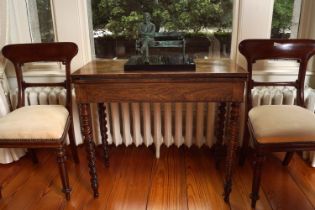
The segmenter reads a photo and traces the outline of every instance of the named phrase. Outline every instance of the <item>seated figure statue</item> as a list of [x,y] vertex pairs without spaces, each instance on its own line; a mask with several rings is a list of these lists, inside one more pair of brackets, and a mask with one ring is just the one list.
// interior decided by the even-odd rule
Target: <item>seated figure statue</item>
[[149,20],[151,19],[150,14],[146,12],[145,14],[144,12],[144,22],[140,24],[139,29],[139,38],[141,46],[140,47],[140,52],[141,54],[144,58],[144,62],[148,64],[149,62],[149,43],[153,41],[154,41],[155,32],[156,28],[154,24]]

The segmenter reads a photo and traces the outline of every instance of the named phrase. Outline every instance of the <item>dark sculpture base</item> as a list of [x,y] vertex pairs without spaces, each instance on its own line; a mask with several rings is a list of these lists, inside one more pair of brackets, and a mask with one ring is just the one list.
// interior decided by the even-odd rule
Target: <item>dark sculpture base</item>
[[124,70],[127,71],[147,70],[166,71],[195,71],[196,67],[196,66],[192,58],[188,57],[183,58],[183,56],[167,56],[153,55],[149,57],[149,63],[145,62],[143,57],[141,56],[131,56],[125,64],[124,66]]

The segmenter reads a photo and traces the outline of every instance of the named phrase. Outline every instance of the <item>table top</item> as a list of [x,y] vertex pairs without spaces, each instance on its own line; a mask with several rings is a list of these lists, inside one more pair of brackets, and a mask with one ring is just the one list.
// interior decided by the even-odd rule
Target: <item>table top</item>
[[124,64],[127,60],[123,59],[115,60],[109,60],[103,59],[101,60],[94,60],[88,63],[76,71],[72,75],[72,79],[74,80],[94,79],[126,79],[141,78],[145,79],[164,78],[179,78],[177,77],[186,78],[238,78],[242,80],[246,80],[247,76],[247,71],[235,63],[228,59],[199,59],[195,60],[196,66],[196,71],[187,71],[175,70],[167,71],[167,69],[160,71],[124,71]]

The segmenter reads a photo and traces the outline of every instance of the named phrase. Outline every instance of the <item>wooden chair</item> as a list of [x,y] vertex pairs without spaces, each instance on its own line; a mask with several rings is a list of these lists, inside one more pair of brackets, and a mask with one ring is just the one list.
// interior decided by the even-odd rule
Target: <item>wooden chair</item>
[[[70,65],[71,61],[78,51],[76,44],[68,42],[63,43],[49,43],[21,44],[7,45],[2,50],[3,55],[13,63],[16,73],[18,89],[18,100],[17,109],[0,119],[0,147],[5,148],[55,148],[57,152],[57,161],[59,165],[59,169],[64,192],[67,200],[69,200],[71,190],[69,185],[68,176],[65,163],[66,158],[65,151],[65,143],[68,132],[72,151],[73,159],[77,164],[79,161],[76,148],[72,117],[72,110],[70,70]],[[56,83],[32,83],[24,81],[22,67],[25,63],[31,62],[60,62],[65,65],[66,79],[64,82]],[[65,107],[61,105],[40,105],[24,106],[25,88],[37,86],[61,86],[67,89],[66,97],[67,101]],[[37,162],[35,155],[32,161]]]
[[[253,39],[242,41],[239,45],[239,50],[245,57],[247,61],[247,67],[249,75],[247,84],[246,97],[246,120],[248,123],[248,129],[245,128],[243,147],[242,161],[244,161],[249,141],[249,133],[252,138],[255,156],[254,165],[254,173],[251,197],[252,201],[251,206],[255,209],[256,202],[259,198],[258,194],[259,190],[263,162],[267,152],[288,152],[283,162],[284,166],[288,164],[294,152],[308,150],[315,150],[315,117],[314,113],[304,108],[304,82],[308,60],[315,54],[315,40],[273,40]],[[296,81],[290,82],[257,82],[252,79],[252,74],[253,64],[258,60],[265,60],[265,59],[288,60],[296,60],[299,64],[298,77]],[[297,105],[265,105],[252,108],[251,100],[252,102],[251,91],[254,86],[294,86],[297,90],[296,101]]]

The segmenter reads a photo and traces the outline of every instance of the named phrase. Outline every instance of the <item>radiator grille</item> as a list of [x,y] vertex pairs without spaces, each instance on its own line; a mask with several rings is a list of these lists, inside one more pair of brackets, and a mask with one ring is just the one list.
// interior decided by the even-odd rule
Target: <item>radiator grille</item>
[[[278,105],[282,104],[289,105],[295,104],[295,98],[296,92],[295,88],[291,87],[257,87],[259,88],[254,88],[252,92],[252,101],[254,108],[255,106],[264,105],[268,105],[272,104],[274,105]],[[306,88],[304,94],[305,100],[305,104],[306,108],[314,112],[315,104],[315,90],[310,88]]]
[[127,145],[134,144],[137,146],[143,144],[147,146],[154,144],[156,149],[156,156],[159,157],[159,149],[162,144],[169,146],[173,145],[180,146],[184,144],[189,147],[194,144],[201,147],[204,144],[211,146],[214,141],[214,125],[215,103],[106,103],[106,110],[108,118],[108,143],[118,145],[123,144]]

